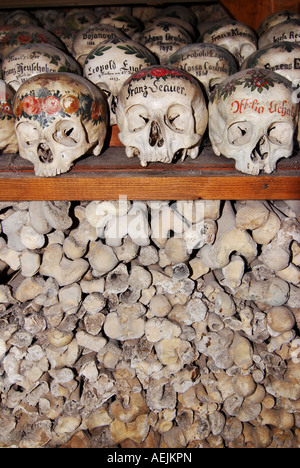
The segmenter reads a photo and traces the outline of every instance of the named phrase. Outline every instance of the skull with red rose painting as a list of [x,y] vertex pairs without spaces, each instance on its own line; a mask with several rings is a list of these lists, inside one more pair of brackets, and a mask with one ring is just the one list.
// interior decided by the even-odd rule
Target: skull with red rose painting
[[147,166],[148,162],[159,162],[170,163],[179,155],[183,161],[186,155],[194,159],[198,156],[200,146],[208,121],[208,114],[205,99],[199,83],[193,76],[176,68],[151,66],[131,76],[123,85],[119,94],[119,99],[116,110],[117,122],[120,131],[119,138],[126,148],[126,153],[128,157],[138,156],[142,166]]
[[94,155],[99,155],[102,149],[107,130],[108,118],[107,103],[100,90],[83,77],[70,73],[52,73],[35,75],[22,84],[16,93],[14,103],[15,128],[19,146],[20,156],[32,162],[37,176],[51,177],[69,171],[75,160],[84,155],[91,149]]
[[18,146],[15,131],[14,125],[13,110],[12,108],[13,104],[14,92],[3,80],[0,80],[0,133],[1,137],[0,142],[0,152],[4,154],[9,153],[18,153]]
[[210,96],[209,111],[209,135],[213,150],[216,154],[235,159],[235,166],[239,171],[257,176],[260,172],[271,173],[276,169],[277,160],[289,157],[293,154],[294,137],[298,116],[298,106],[293,98],[294,92],[291,82],[282,76],[274,72],[260,68],[241,71],[231,76],[218,85]]

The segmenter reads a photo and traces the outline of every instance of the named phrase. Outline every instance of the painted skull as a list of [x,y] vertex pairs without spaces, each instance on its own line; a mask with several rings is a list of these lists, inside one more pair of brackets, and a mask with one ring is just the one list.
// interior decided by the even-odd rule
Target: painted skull
[[261,35],[258,41],[258,47],[259,49],[268,45],[281,42],[293,42],[300,43],[300,19],[292,19],[279,23],[266,31]]
[[226,79],[219,85],[215,89],[211,96],[209,106],[209,135],[213,150],[216,155],[222,155],[235,159],[235,168],[244,173],[256,175],[260,172],[271,173],[276,169],[276,164],[279,159],[291,156],[293,151],[293,140],[295,129],[297,124],[298,106],[293,99],[293,89],[290,82],[278,74],[264,69],[249,69],[239,72]]
[[93,9],[91,8],[82,9],[78,9],[74,8],[74,9],[69,10],[64,18],[62,18],[62,25],[75,30],[81,30],[89,25],[93,24],[97,21],[97,17]]
[[257,50],[257,40],[254,31],[249,27],[243,23],[238,21],[225,19],[217,22],[203,32],[202,37],[202,41],[218,45],[228,50],[236,59],[239,65],[250,55]]
[[74,39],[72,46],[72,54],[77,61],[83,66],[86,58],[91,51],[101,43],[105,41],[111,40],[117,37],[124,38],[126,37],[124,33],[120,30],[108,24],[94,24],[88,26],[77,33]]
[[257,32],[258,36],[260,36],[268,30],[280,23],[284,22],[291,19],[300,19],[300,15],[297,13],[286,10],[282,10],[282,11],[272,13],[265,18],[264,19],[259,26],[258,25]]
[[4,81],[17,91],[21,84],[23,83],[32,76],[43,73],[67,72],[80,74],[80,68],[77,62],[70,56],[65,53],[61,50],[49,44],[27,44],[19,47],[5,56],[2,63],[2,72]]
[[115,11],[116,12],[106,12],[100,16],[99,20],[101,24],[109,24],[120,30],[126,34],[130,38],[134,40],[138,40],[138,36],[142,29],[142,25],[138,19],[130,15],[126,15],[126,13],[119,12]]
[[203,85],[208,96],[216,84],[220,83],[222,81],[227,77],[237,72],[237,66],[234,57],[225,49],[216,45],[205,43],[194,43],[183,47],[173,54],[168,60],[167,64],[181,69],[189,73],[199,80]]
[[252,68],[264,68],[275,72],[283,76],[296,84],[300,84],[300,44],[293,42],[279,42],[274,44],[268,45],[258,50],[244,61],[241,67],[241,70]]
[[128,157],[138,156],[142,166],[147,166],[148,162],[159,162],[170,163],[179,156],[184,160],[186,154],[195,159],[198,155],[201,142],[207,126],[208,116],[205,99],[198,81],[189,74],[178,69],[170,67],[162,67],[152,66],[133,75],[125,82],[120,91],[118,104],[116,109],[118,126],[120,130],[119,138],[126,148],[126,153]]
[[157,63],[156,58],[148,49],[137,43],[128,39],[115,38],[111,40],[103,42],[90,52],[86,59],[83,71],[85,77],[100,88],[107,95],[110,112],[110,124],[115,126],[116,122],[115,110],[120,89],[124,82],[133,74],[150,65]]
[[4,154],[11,153],[18,153],[18,147],[17,138],[15,133],[13,113],[13,105],[14,91],[2,80],[0,80],[0,132],[1,136],[0,143],[0,152]]
[[83,77],[69,73],[53,73],[33,76],[20,86],[15,96],[14,105],[15,127],[19,145],[20,156],[32,162],[37,176],[51,177],[68,171],[75,160],[92,150],[94,155],[99,155],[102,149],[107,129],[108,114],[105,99],[100,90]]
[[166,21],[158,21],[143,30],[140,36],[140,43],[152,51],[158,58],[161,64],[165,64],[170,56],[183,46],[192,43],[192,39],[187,30],[178,24],[173,23],[167,19]]
[[31,25],[21,25],[13,28],[7,33],[3,40],[1,44],[0,51],[0,55],[3,59],[6,55],[22,45],[29,44],[43,43],[50,44],[60,49],[65,50],[64,44],[60,40],[60,39],[50,32],[43,28],[37,26]]

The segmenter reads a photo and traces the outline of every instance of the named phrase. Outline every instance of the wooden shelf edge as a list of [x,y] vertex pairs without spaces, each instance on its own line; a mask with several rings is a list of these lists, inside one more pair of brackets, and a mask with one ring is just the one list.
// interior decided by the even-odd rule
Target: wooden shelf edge
[[233,200],[250,199],[300,199],[300,153],[293,157],[279,161],[276,172],[269,174],[262,174],[255,176],[244,174],[235,170],[234,161],[223,157],[216,157],[209,146],[204,148],[201,154],[194,161],[188,158],[183,162],[178,161],[172,164],[152,163],[145,168],[141,166],[137,158],[130,159],[126,157],[124,147],[111,147],[98,157],[93,156],[85,157],[75,163],[74,167],[66,174],[49,178],[39,178],[34,175],[33,167],[30,163],[16,155],[5,155],[0,158],[0,201],[39,200],[116,200],[120,197],[126,197],[130,200],[174,200],[207,199]]
[[98,177],[59,178],[36,179],[20,177],[13,179],[0,179],[0,201],[63,200],[75,201],[106,200],[117,200],[121,197],[125,197],[129,200],[172,200],[211,199],[230,200],[253,199],[271,200],[280,199],[300,199],[299,187],[299,177],[274,178],[267,176],[254,179],[250,177],[235,177],[234,184],[231,177],[214,178],[208,177],[195,177],[191,178],[175,177],[157,177],[133,177],[129,178],[119,177]]

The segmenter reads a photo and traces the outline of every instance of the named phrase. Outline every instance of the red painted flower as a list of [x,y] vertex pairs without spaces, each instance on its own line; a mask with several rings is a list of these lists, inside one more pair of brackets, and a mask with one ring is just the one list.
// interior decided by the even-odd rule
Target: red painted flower
[[47,96],[43,101],[43,110],[49,115],[53,115],[60,111],[61,106],[58,98],[50,95],[51,96]]
[[155,68],[150,71],[151,76],[158,77],[162,77],[168,74],[170,72],[167,69],[163,68]]
[[29,115],[36,115],[40,113],[42,109],[42,104],[40,99],[36,98],[34,96],[28,95],[30,96],[26,96],[23,100],[23,111]]
[[265,86],[263,85],[268,85],[268,81],[263,79],[264,78],[262,78],[256,77],[258,78],[254,78],[252,82],[253,86],[260,87]]
[[31,42],[32,38],[30,35],[24,34],[20,34],[17,39],[18,41],[19,42],[23,44],[27,44]]
[[147,77],[148,72],[147,70],[143,70],[139,72],[138,71],[135,75],[134,73],[134,79],[140,79],[145,77],[146,75]]
[[42,43],[48,43],[48,41],[45,35],[41,34],[42,33],[37,33],[36,38],[37,36],[38,41]]
[[7,103],[2,103],[1,106],[1,110],[4,115],[12,115],[12,109],[10,104],[6,102]]
[[173,76],[183,76],[183,75],[185,76],[181,71],[177,70],[169,70],[169,72],[168,73]]

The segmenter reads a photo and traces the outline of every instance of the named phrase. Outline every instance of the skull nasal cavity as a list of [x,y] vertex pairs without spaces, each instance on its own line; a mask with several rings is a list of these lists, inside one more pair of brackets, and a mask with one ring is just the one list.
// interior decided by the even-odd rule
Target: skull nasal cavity
[[159,125],[156,121],[153,121],[151,124],[149,139],[149,143],[152,147],[156,145],[156,143],[158,147],[162,147],[164,143],[164,138],[163,140],[161,129]]
[[53,154],[49,146],[44,142],[43,142],[38,145],[37,153],[39,158],[39,160],[43,163],[52,163],[54,158],[53,159]]

